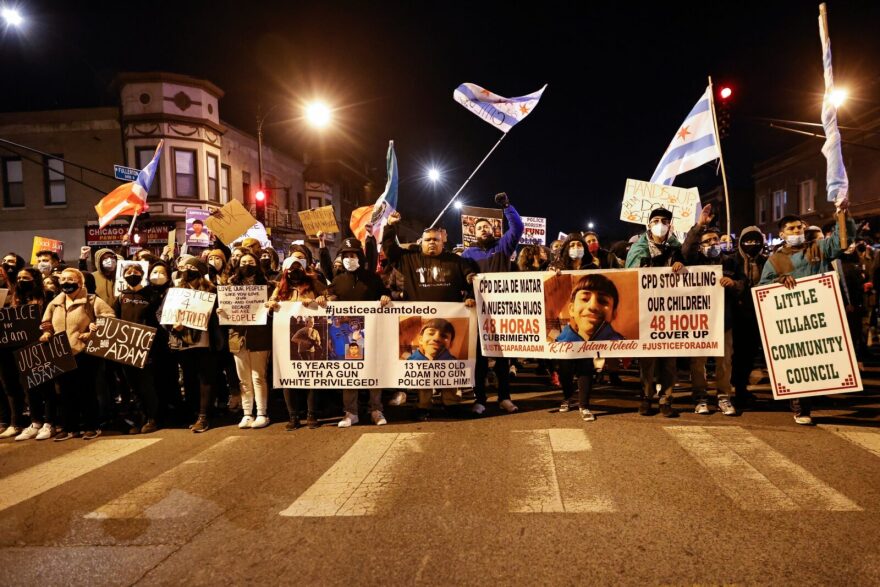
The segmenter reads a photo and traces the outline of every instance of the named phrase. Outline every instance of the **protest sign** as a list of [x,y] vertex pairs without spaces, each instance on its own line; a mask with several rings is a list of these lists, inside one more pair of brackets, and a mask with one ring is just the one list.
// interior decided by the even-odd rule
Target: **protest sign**
[[185,229],[186,243],[188,247],[197,247],[206,248],[210,246],[212,230],[208,219],[210,214],[208,211],[198,208],[188,208],[186,211]]
[[212,212],[207,218],[206,223],[211,232],[217,236],[222,242],[228,245],[233,242],[241,236],[257,223],[257,221],[238,200],[231,200],[221,208]]
[[151,347],[156,333],[155,328],[108,317],[97,317],[96,324],[98,328],[89,339],[84,352],[88,354],[138,368],[144,368]]
[[162,305],[160,324],[165,325],[173,325],[178,324],[201,331],[207,331],[208,324],[213,310],[217,294],[203,291],[185,288],[170,288]]
[[681,188],[657,184],[631,179],[627,179],[620,217],[623,221],[647,226],[650,211],[659,207],[667,208],[673,215],[672,223],[676,231],[686,232],[694,225],[697,207],[700,202],[698,189],[694,188]]
[[236,285],[231,286],[218,286],[218,313],[220,325],[265,325],[268,317],[268,310],[265,306],[268,296],[268,285]]
[[129,266],[140,266],[143,274],[140,285],[145,287],[149,285],[149,262],[145,261],[133,261],[117,260],[114,288],[116,297],[131,287],[124,281],[124,273]]
[[723,354],[724,328],[724,293],[720,284],[721,268],[714,266],[693,266],[678,275],[667,268],[653,268],[562,272],[503,273],[478,275],[474,282],[481,345],[485,356],[552,358],[668,356],[718,356]]
[[62,374],[76,369],[77,365],[72,353],[66,333],[62,332],[53,336],[47,342],[41,342],[16,350],[14,354],[21,384],[27,390],[31,390],[43,383],[56,378]]
[[524,230],[519,242],[521,245],[531,244],[546,245],[546,225],[547,219],[539,217],[521,217],[524,225]]
[[35,304],[28,304],[16,307],[0,308],[0,348],[15,348],[37,342],[41,334],[39,326],[42,318],[39,305]]
[[760,286],[751,289],[773,394],[775,399],[784,399],[860,391],[863,387],[848,326],[837,275],[833,271],[819,275],[798,279],[796,287],[790,290],[779,284]]
[[328,234],[340,232],[335,217],[334,210],[332,205],[307,210],[299,211],[298,214],[303,226],[304,231],[306,235],[313,236],[320,231]]
[[[5,304],[5,302],[9,292],[8,288],[0,288],[0,308],[2,308]],[[12,279],[16,279],[13,277],[9,278]]]
[[262,223],[256,222],[253,226],[246,231],[237,241],[241,240],[242,241],[246,238],[253,238],[259,242],[262,247],[268,247],[272,245],[265,227]]
[[52,251],[58,254],[59,258],[63,260],[63,242],[58,240],[38,236],[34,236],[31,260],[31,265],[36,265],[37,261],[37,253],[43,251]]
[[306,307],[299,303],[283,302],[274,319],[273,332],[274,386],[285,388],[349,389],[366,388],[407,388],[414,389],[472,387],[476,354],[476,320],[472,309],[461,303],[437,303],[393,302],[384,308],[377,302],[330,302],[325,309],[314,305]]
[[483,218],[488,219],[492,226],[494,236],[500,239],[503,234],[503,213],[501,209],[493,208],[487,208],[468,206],[461,206],[461,213],[462,235],[462,244],[466,247],[476,242],[475,226],[478,219]]

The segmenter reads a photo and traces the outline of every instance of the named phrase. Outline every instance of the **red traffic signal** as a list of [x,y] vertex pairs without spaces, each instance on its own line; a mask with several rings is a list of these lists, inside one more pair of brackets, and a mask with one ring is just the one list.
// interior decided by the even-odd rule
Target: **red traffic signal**
[[722,100],[726,100],[730,98],[731,97],[733,92],[731,87],[727,86],[722,86],[720,90],[719,95]]
[[261,203],[265,201],[266,195],[264,191],[262,190],[258,190],[255,194],[255,201]]

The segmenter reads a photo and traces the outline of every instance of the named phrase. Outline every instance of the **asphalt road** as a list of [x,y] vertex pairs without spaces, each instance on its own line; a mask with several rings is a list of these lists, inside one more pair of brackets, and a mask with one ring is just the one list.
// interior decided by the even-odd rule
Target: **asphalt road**
[[178,428],[144,436],[104,436],[94,441],[0,443],[0,582],[5,585],[62,584],[123,585],[294,583],[343,584],[650,584],[793,584],[879,585],[880,574],[880,368],[866,374],[868,392],[824,399],[815,413],[819,427],[798,427],[783,405],[766,403],[739,417],[685,413],[679,419],[637,416],[633,378],[627,391],[598,388],[593,408],[599,420],[585,425],[577,412],[557,413],[560,393],[542,393],[546,380],[524,375],[517,380],[515,399],[523,411],[502,417],[490,401],[489,417],[478,420],[439,417],[429,423],[406,422],[407,408],[389,408],[389,426],[360,425],[342,431],[329,421],[321,429],[284,432],[281,423],[259,431],[220,426],[198,436]]

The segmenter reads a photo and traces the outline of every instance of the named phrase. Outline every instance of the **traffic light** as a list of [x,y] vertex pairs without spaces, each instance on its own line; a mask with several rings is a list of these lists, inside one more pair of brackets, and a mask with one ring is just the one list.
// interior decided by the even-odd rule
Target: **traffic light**
[[254,194],[255,202],[256,219],[261,223],[265,224],[267,199],[266,193],[262,187]]
[[733,97],[733,91],[731,87],[727,85],[723,85],[719,87],[718,96],[718,100],[716,100],[716,112],[718,128],[721,139],[725,138],[730,135],[731,119],[731,115],[730,110]]

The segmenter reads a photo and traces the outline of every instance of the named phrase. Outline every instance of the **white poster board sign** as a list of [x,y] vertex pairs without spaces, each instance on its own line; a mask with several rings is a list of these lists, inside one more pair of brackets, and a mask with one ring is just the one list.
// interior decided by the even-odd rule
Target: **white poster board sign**
[[268,298],[268,285],[231,285],[218,287],[218,316],[220,325],[266,325],[268,316],[268,309],[265,305]]
[[694,225],[697,207],[700,202],[698,189],[694,188],[681,188],[651,183],[627,178],[620,216],[620,220],[645,226],[648,222],[650,211],[661,206],[673,213],[672,223],[675,231],[686,232]]

